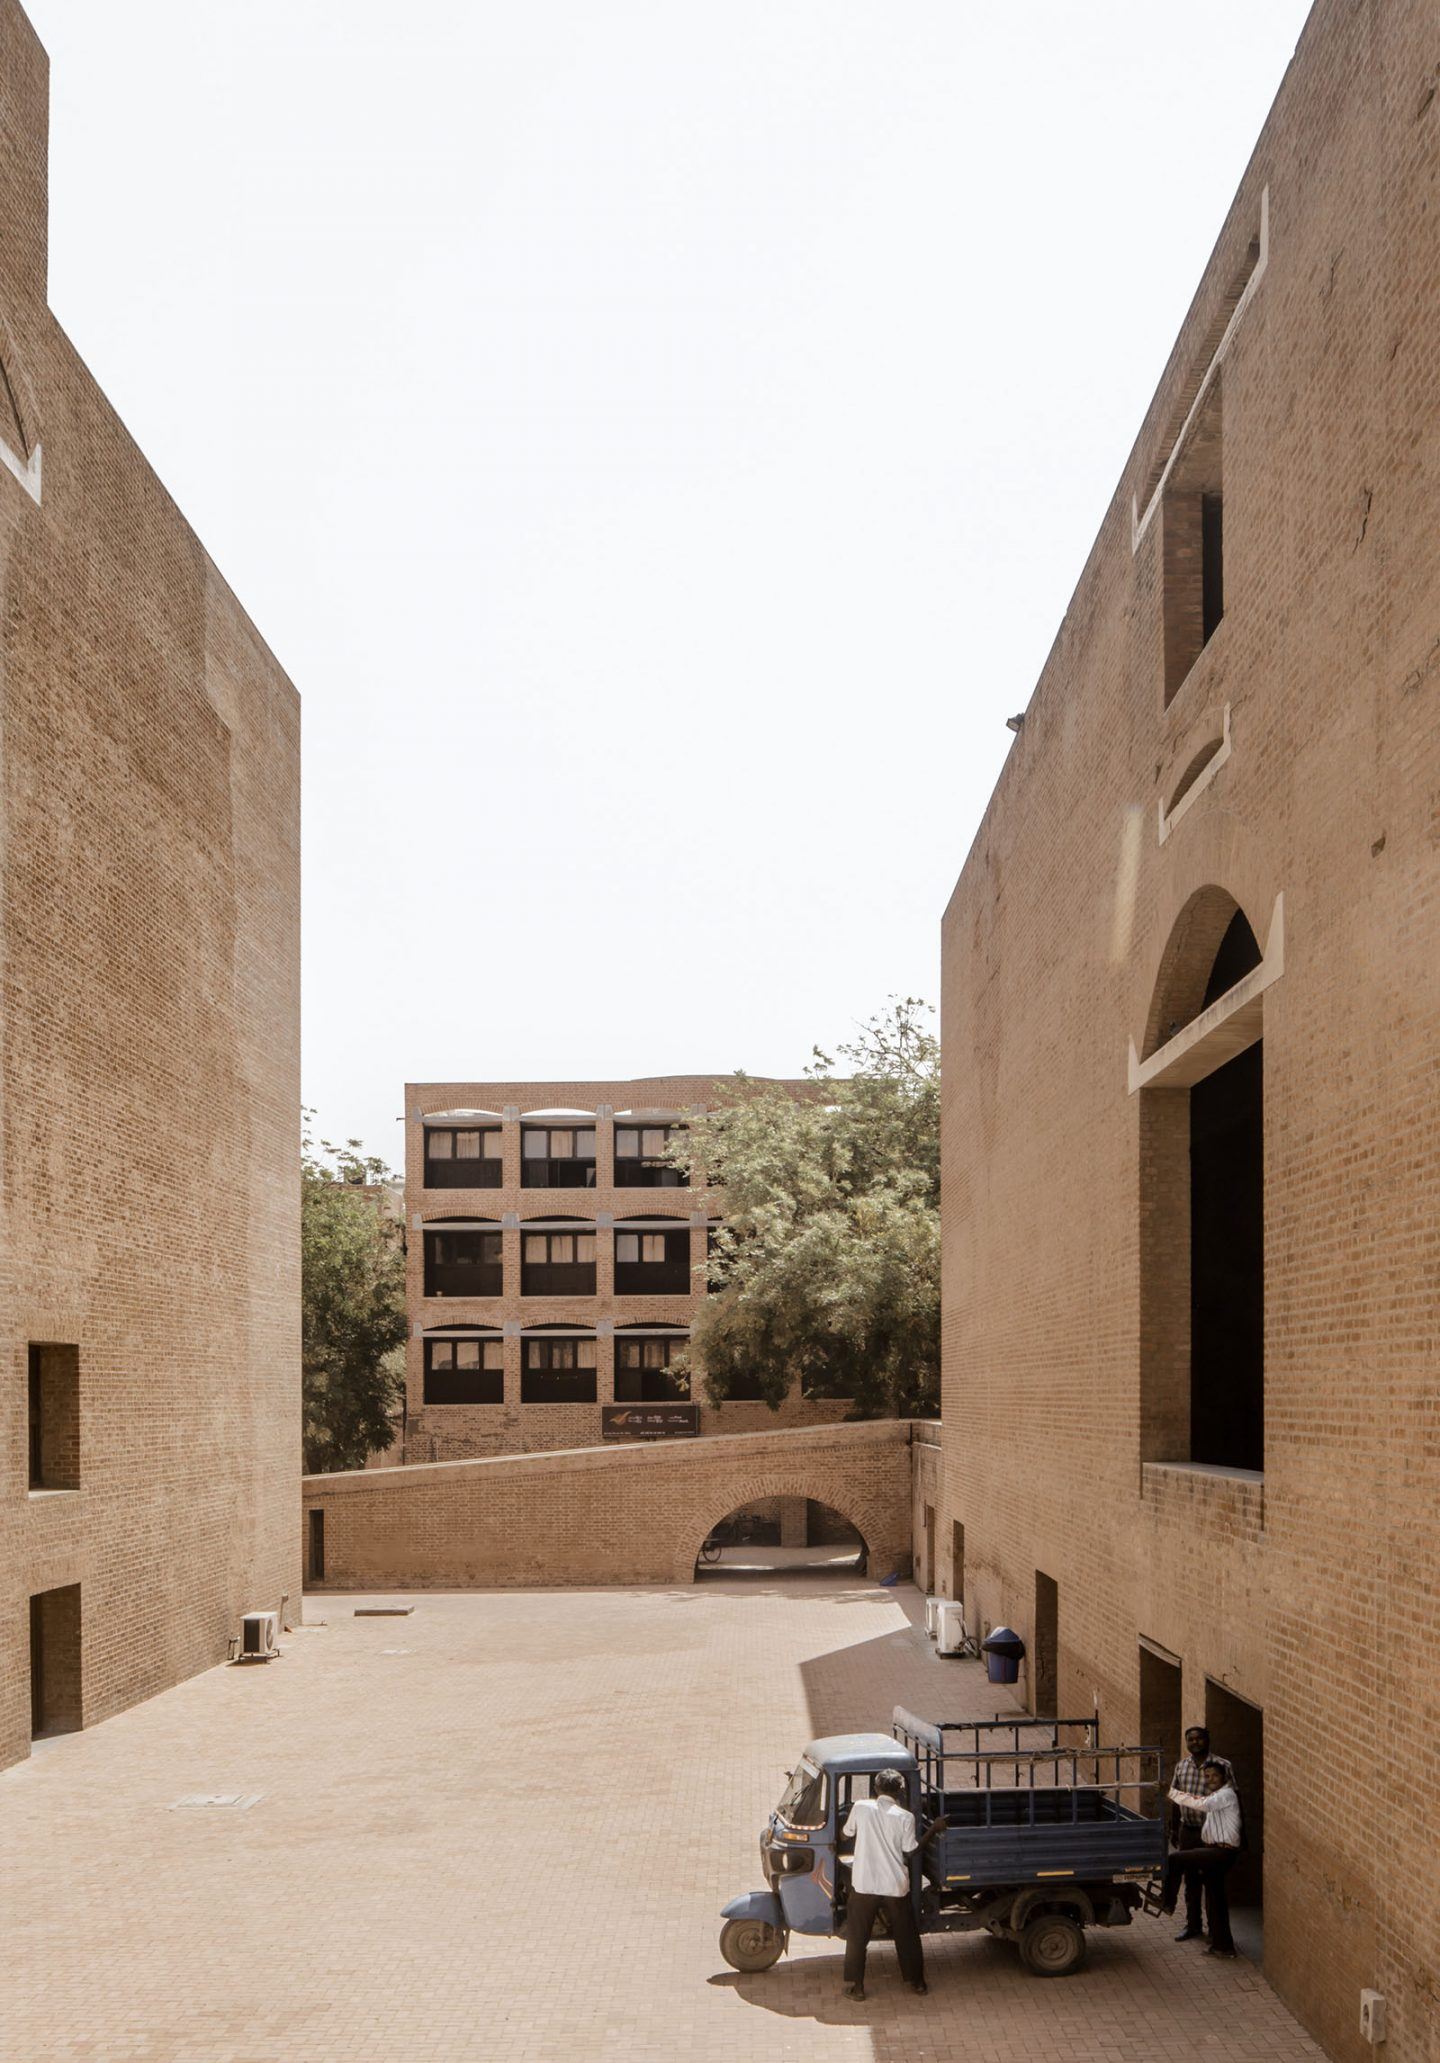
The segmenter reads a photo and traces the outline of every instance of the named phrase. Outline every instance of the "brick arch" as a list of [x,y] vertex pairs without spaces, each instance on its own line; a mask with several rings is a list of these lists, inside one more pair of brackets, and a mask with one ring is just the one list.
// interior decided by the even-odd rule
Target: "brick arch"
[[[846,1519],[860,1533],[867,1555],[883,1554],[895,1529],[893,1520],[859,1492],[855,1483],[829,1479],[829,1472],[819,1468],[813,1473],[796,1474],[770,1471],[727,1478],[718,1470],[710,1502],[698,1498],[695,1510],[709,1513],[697,1530],[693,1515],[686,1523],[677,1542],[673,1572],[675,1582],[693,1582],[701,1544],[717,1524],[739,1509],[771,1498],[803,1496],[823,1504]],[[722,1507],[711,1511],[710,1504]]]
[[1187,901],[1172,926],[1164,948],[1151,995],[1141,1056],[1146,1058],[1176,1030],[1191,1022],[1199,1013],[1205,989],[1220,943],[1236,914],[1244,914],[1241,904],[1228,890],[1212,883],[1197,889]]

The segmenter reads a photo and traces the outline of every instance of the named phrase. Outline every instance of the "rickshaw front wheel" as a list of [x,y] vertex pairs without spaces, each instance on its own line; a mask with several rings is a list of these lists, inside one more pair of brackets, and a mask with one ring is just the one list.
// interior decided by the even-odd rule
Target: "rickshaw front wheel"
[[1020,1936],[1019,1950],[1022,1961],[1032,1974],[1049,1977],[1068,1975],[1081,1968],[1086,1960],[1086,1944],[1083,1928],[1072,1918],[1064,1914],[1049,1913],[1036,1916],[1026,1924]]
[[727,1963],[738,1971],[750,1973],[762,1971],[773,1966],[785,1951],[788,1936],[785,1931],[753,1918],[737,1917],[728,1921],[722,1929],[720,1937],[720,1950]]

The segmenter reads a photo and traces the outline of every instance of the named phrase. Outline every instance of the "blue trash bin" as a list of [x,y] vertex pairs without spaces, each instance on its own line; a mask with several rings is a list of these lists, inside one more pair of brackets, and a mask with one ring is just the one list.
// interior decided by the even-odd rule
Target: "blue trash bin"
[[1026,1653],[1025,1643],[1012,1629],[1002,1626],[994,1628],[981,1644],[987,1663],[988,1681],[999,1684],[1013,1684],[1018,1681],[1019,1665]]

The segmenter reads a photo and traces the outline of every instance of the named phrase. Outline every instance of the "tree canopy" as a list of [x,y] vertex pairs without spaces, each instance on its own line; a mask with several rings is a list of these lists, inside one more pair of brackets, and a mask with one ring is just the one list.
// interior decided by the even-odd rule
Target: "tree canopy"
[[909,997],[893,1000],[832,1057],[815,1048],[808,1098],[740,1074],[727,1083],[723,1103],[697,1118],[671,1151],[720,1189],[722,1223],[715,1236],[708,1270],[709,1294],[692,1323],[692,1350],[713,1401],[723,1401],[736,1383],[755,1384],[774,1408],[796,1378],[815,1393],[845,1395],[857,1417],[932,1414],[939,1396],[939,1044],[926,1023],[931,1007]]
[[361,1468],[369,1454],[388,1445],[392,1436],[391,1413],[403,1393],[403,1374],[398,1364],[406,1333],[403,1220],[388,1209],[384,1191],[399,1179],[379,1159],[365,1155],[357,1139],[338,1147],[311,1139],[307,1111],[301,1158],[302,1344],[304,1461],[308,1472]]

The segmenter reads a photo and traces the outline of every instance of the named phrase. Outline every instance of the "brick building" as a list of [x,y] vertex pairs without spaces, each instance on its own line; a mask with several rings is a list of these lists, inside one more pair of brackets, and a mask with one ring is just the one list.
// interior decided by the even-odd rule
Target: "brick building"
[[939,1514],[940,1576],[980,1620],[1012,1622],[1029,1642],[1030,1694],[1037,1708],[1101,1712],[1106,1734],[1177,1746],[1181,1725],[1203,1720],[1240,1767],[1252,1838],[1238,1892],[1262,1904],[1266,1972],[1335,2057],[1359,2058],[1362,1991],[1383,1994],[1395,2059],[1440,2057],[1440,1463],[1436,1283],[1440,1242],[1440,256],[1440,35],[1433,6],[1324,0],[1312,13],[1131,454],[944,919],[945,1464]]
[[48,64],[16,0],[0,0],[0,1105],[0,1765],[25,1756],[31,1737],[95,1722],[221,1658],[241,1611],[299,1593],[298,987],[298,702],[292,689],[50,314],[46,300]]
[[[616,1082],[406,1085],[407,1284],[409,1316],[406,1459],[413,1462],[594,1445],[606,1438],[759,1431],[842,1418],[847,1400],[792,1394],[777,1412],[755,1398],[710,1405],[700,1384],[669,1373],[669,1362],[687,1344],[717,1207],[714,1191],[692,1189],[662,1156],[689,1113],[713,1104],[717,1078],[694,1075]],[[812,1083],[794,1082],[796,1095],[814,1093]]]

